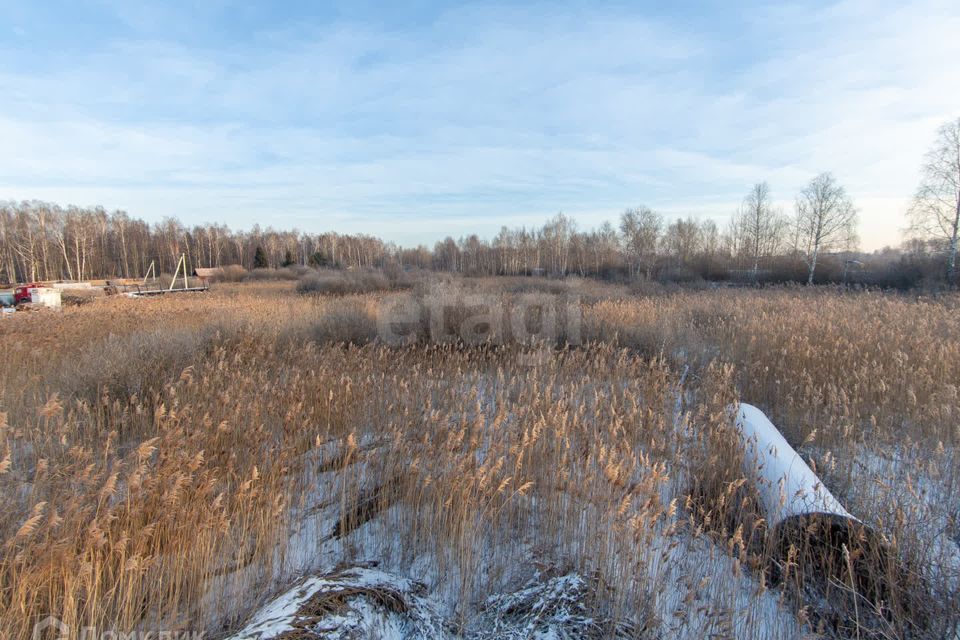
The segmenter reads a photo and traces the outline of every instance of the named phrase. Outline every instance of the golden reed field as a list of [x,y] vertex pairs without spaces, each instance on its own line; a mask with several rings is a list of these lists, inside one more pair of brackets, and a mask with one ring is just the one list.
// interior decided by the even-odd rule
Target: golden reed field
[[[217,639],[238,632],[263,604],[301,579],[366,566],[419,581],[444,621],[425,637],[541,637],[539,623],[553,614],[555,637],[626,638],[953,638],[960,620],[960,456],[960,296],[931,299],[815,288],[636,291],[584,281],[466,280],[426,283],[408,291],[336,296],[296,293],[293,283],[221,284],[209,292],[148,299],[106,298],[56,312],[17,313],[0,321],[4,351],[0,405],[0,637],[25,640],[48,614],[75,629],[187,632]],[[729,408],[740,399],[760,407],[871,535],[845,541],[840,555],[814,536],[773,537],[743,467]],[[537,584],[576,584],[564,606],[578,615],[556,616],[557,608],[496,607],[499,595]],[[414,611],[402,592],[382,591],[373,599],[396,613]],[[313,600],[314,618],[344,609],[348,597]],[[286,631],[285,637],[310,637],[304,627]],[[509,618],[526,616],[525,628],[509,627]]]

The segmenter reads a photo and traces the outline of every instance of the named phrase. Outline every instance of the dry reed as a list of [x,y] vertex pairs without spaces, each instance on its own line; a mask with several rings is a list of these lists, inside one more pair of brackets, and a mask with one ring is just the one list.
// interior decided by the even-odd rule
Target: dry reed
[[[960,407],[960,317],[956,298],[933,301],[793,290],[681,293],[640,298],[617,288],[582,300],[584,346],[536,350],[522,344],[433,344],[423,336],[402,347],[377,341],[379,295],[336,298],[296,296],[290,283],[224,285],[207,295],[153,300],[108,299],[54,313],[4,319],[0,327],[8,351],[0,372],[0,491],[9,514],[0,525],[0,636],[27,639],[34,623],[52,612],[73,628],[199,630],[218,635],[236,627],[270,592],[287,584],[329,542],[337,563],[377,558],[401,571],[430,575],[465,630],[484,598],[528,581],[531,562],[589,575],[603,635],[782,637],[807,629],[844,637],[935,637],[956,624],[960,600],[944,542],[958,539]],[[788,560],[773,591],[768,569],[776,554],[745,478],[726,408],[739,397],[761,406],[815,465],[832,492],[881,535],[902,573],[882,594],[859,593],[857,585],[817,583],[814,563]],[[294,535],[310,512],[327,516],[308,548]],[[679,372],[690,366],[681,415],[676,412]],[[500,293],[495,282],[481,283],[506,303],[523,290]]]

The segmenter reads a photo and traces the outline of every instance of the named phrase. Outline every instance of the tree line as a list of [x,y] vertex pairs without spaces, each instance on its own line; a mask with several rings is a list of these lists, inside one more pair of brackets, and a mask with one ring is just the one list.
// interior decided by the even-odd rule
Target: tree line
[[869,255],[857,253],[857,207],[846,190],[830,172],[817,175],[797,195],[790,214],[775,205],[767,182],[755,183],[723,229],[712,220],[689,217],[670,220],[645,205],[624,210],[616,224],[606,222],[594,229],[580,230],[573,219],[560,213],[538,228],[502,228],[494,238],[484,239],[475,234],[438,241],[434,246],[402,247],[364,234],[312,233],[256,227],[241,232],[219,224],[186,226],[173,217],[152,225],[123,211],[108,212],[101,207],[86,208],[33,201],[0,204],[0,279],[9,283],[42,280],[144,277],[152,262],[157,273],[171,272],[183,254],[189,268],[240,265],[248,269],[285,267],[295,265],[336,268],[383,268],[389,266],[455,272],[470,275],[578,275],[583,276],[768,281],[892,280],[891,284],[906,284],[941,273],[951,283],[955,280],[960,220],[960,119],[944,124],[924,162],[921,182],[908,213],[911,235],[900,250],[889,249]]
[[[609,277],[619,275],[678,280],[701,278],[714,280],[732,278],[745,280],[802,279],[812,283],[818,274],[817,264],[825,253],[853,255],[857,248],[857,212],[849,195],[830,173],[822,173],[798,194],[795,216],[789,219],[773,202],[769,186],[764,181],[753,186],[725,228],[720,228],[715,221],[681,217],[670,221],[647,206],[625,209],[616,226],[607,222],[592,230],[579,231],[574,220],[560,213],[538,229],[502,229],[490,242],[471,235],[456,241],[450,237],[437,244],[431,254],[422,258],[437,269],[475,275],[521,275],[534,273]],[[780,274],[773,275],[775,266]]]
[[11,282],[66,279],[73,280],[116,277],[143,278],[153,262],[155,273],[171,273],[184,254],[189,269],[239,264],[249,269],[256,267],[278,267],[296,264],[315,264],[343,268],[368,268],[380,266],[397,248],[371,236],[330,233],[312,234],[255,227],[248,231],[235,231],[222,224],[186,226],[173,217],[152,225],[123,211],[108,212],[102,208],[61,207],[47,202],[27,201],[0,205],[0,280]]

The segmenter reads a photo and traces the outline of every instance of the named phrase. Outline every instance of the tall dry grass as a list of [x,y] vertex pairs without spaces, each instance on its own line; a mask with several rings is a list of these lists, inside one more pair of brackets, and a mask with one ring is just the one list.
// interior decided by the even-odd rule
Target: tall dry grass
[[[811,293],[797,290],[681,293],[638,297],[619,287],[582,300],[584,346],[533,349],[513,341],[433,344],[424,334],[429,318],[417,317],[418,339],[398,347],[378,342],[378,311],[393,298],[296,296],[290,283],[224,285],[208,294],[152,300],[105,299],[64,312],[15,317],[0,324],[7,355],[0,369],[0,492],[9,511],[0,528],[0,635],[27,639],[34,623],[52,612],[74,628],[196,630],[219,634],[235,627],[268,595],[310,565],[377,559],[400,570],[429,577],[465,630],[483,599],[529,578],[533,560],[544,571],[574,569],[590,577],[597,596],[591,603],[606,637],[783,637],[809,630],[847,637],[936,637],[957,622],[958,590],[943,543],[958,537],[957,376],[960,371],[960,326],[956,300],[920,301],[869,294]],[[745,477],[726,408],[739,397],[761,406],[816,466],[832,491],[881,536],[900,573],[880,592],[862,590],[841,567],[819,582],[815,564],[779,559]],[[485,280],[474,285],[505,304],[520,294],[577,296],[582,283],[534,292]],[[454,329],[467,313],[449,284],[410,295],[443,297]],[[676,407],[682,368],[689,367],[680,411]],[[779,561],[778,585],[768,569]]]

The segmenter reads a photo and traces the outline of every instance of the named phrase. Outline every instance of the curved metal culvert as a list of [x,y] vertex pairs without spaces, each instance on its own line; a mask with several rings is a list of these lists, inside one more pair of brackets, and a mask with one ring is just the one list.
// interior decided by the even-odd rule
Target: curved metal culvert
[[777,583],[795,570],[814,571],[817,579],[842,588],[849,587],[874,602],[888,599],[890,581],[894,579],[895,567],[891,551],[878,532],[848,512],[760,409],[742,402],[736,409],[736,426],[743,452],[743,472],[756,489],[767,524],[772,553],[769,575]]

